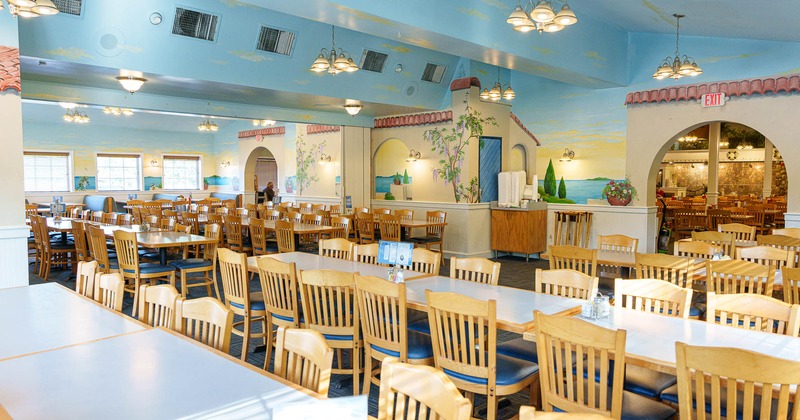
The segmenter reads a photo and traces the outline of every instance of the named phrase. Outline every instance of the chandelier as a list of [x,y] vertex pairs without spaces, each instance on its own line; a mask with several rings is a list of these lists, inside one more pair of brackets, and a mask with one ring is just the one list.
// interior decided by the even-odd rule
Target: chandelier
[[110,107],[107,106],[103,108],[103,113],[106,114],[110,114],[115,116],[118,117],[122,115],[129,116],[133,115],[135,113],[130,109],[128,108]]
[[534,7],[533,0],[529,0],[527,5],[524,8],[520,2],[508,17],[507,22],[512,25],[514,30],[521,32],[528,32],[536,30],[540,33],[545,32],[557,32],[562,30],[567,26],[577,23],[578,19],[566,1],[558,13],[554,11],[551,0],[539,0]]
[[[14,18],[18,16],[25,18],[31,18],[46,15],[54,15],[59,13],[58,9],[51,0],[7,0],[9,11]],[[4,10],[4,3],[0,0],[0,10]]]
[[198,130],[204,132],[217,132],[219,128],[218,127],[216,123],[209,121],[211,120],[207,120],[202,122],[198,125]]
[[276,124],[276,121],[272,120],[261,120],[255,119],[253,120],[252,121],[252,125],[255,126],[262,126],[260,127],[272,126]]
[[664,59],[655,72],[652,77],[658,80],[666,78],[672,78],[677,80],[685,76],[696,76],[703,73],[702,69],[697,65],[694,59],[686,55],[681,56],[679,52],[679,41],[680,19],[686,16],[679,14],[672,14],[676,19],[676,48],[674,57],[669,56]]
[[343,72],[354,72],[360,69],[354,62],[350,54],[342,49],[335,48],[334,28],[332,25],[332,43],[330,51],[323,47],[309,70],[317,72],[322,72],[326,71],[330,74],[334,75]]
[[63,121],[79,124],[85,124],[90,122],[90,118],[84,113],[79,112],[76,108],[72,110],[67,110],[63,117]]
[[479,97],[483,100],[489,100],[497,102],[502,98],[510,101],[515,98],[515,92],[511,87],[509,83],[501,84],[500,79],[500,70],[498,67],[498,80],[494,85],[491,90],[484,88]]
[[684,143],[692,143],[697,141],[698,137],[692,132],[691,132],[686,135],[679,138],[678,139],[679,142]]

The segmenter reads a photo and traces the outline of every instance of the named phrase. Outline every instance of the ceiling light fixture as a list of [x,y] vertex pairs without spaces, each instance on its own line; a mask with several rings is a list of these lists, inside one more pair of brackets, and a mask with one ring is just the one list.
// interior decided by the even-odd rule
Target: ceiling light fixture
[[90,122],[90,118],[84,113],[79,112],[76,108],[73,110],[69,110],[63,115],[63,120],[67,122],[71,122],[77,124],[85,124]]
[[529,0],[526,6],[523,7],[520,1],[508,18],[506,22],[512,25],[514,30],[521,32],[528,32],[536,30],[540,33],[545,32],[557,32],[565,28],[578,22],[576,15],[569,6],[566,0],[561,9],[556,13],[550,0],[538,0],[535,6],[533,0]]
[[118,117],[122,115],[129,116],[131,116],[135,113],[130,109],[128,108],[110,107],[107,106],[103,108],[103,113],[106,114],[110,114],[115,116]]
[[420,152],[413,149],[411,149],[409,153],[408,158],[405,160],[408,162],[415,162],[422,157]]
[[[18,16],[25,18],[31,18],[40,16],[53,15],[58,14],[60,11],[51,0],[8,0],[8,10],[15,19]],[[4,10],[4,6],[1,0],[0,1],[0,10]]]
[[253,120],[252,121],[252,125],[255,126],[262,126],[260,127],[272,126],[276,124],[276,121],[272,120],[261,120],[255,119]]
[[127,76],[119,76],[115,78],[122,86],[125,90],[132,94],[136,93],[143,85],[148,80],[142,77],[137,77],[131,75]]
[[326,71],[333,75],[343,72],[354,72],[360,69],[354,62],[350,54],[342,49],[337,49],[335,46],[334,27],[332,25],[332,43],[330,51],[323,47],[310,69],[315,72],[322,72]]
[[686,135],[678,138],[678,141],[682,143],[692,143],[699,140],[699,138],[692,132],[691,132]]
[[354,116],[358,114],[363,107],[361,104],[352,103],[350,104],[345,104],[344,107],[347,112],[349,115]]
[[502,98],[510,101],[515,98],[515,93],[509,83],[501,84],[500,79],[500,69],[498,66],[498,79],[490,91],[486,88],[482,91],[479,97],[483,100],[489,100],[497,102]]
[[218,127],[216,123],[212,122],[209,120],[205,120],[198,125],[198,130],[204,132],[217,132],[219,128]]
[[568,148],[565,148],[565,150],[562,156],[559,160],[559,161],[564,162],[570,162],[575,156],[575,151]]
[[698,66],[693,58],[686,55],[681,56],[679,50],[679,42],[680,20],[685,15],[677,14],[672,14],[676,19],[676,48],[674,57],[669,56],[664,59],[655,72],[652,77],[658,80],[666,78],[671,78],[677,80],[685,76],[696,76],[703,73],[702,69]]

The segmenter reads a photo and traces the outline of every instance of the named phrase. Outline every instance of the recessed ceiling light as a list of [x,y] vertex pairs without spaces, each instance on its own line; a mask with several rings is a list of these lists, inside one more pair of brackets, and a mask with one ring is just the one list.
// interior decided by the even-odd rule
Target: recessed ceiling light
[[162,15],[158,12],[154,12],[150,14],[149,19],[150,23],[154,25],[158,25],[162,23],[163,19]]

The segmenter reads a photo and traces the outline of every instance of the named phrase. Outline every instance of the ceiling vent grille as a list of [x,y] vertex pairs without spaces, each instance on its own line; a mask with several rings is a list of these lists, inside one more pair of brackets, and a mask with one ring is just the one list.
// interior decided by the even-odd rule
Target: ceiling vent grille
[[296,34],[292,32],[285,31],[273,28],[261,26],[257,46],[258,50],[285,55],[291,55]]
[[214,41],[218,22],[218,16],[178,7],[176,11],[172,33],[174,34],[203,40]]
[[364,70],[380,73],[382,73],[385,65],[388,58],[387,54],[374,51],[370,50],[364,50],[362,55],[360,64],[360,68]]
[[421,78],[422,81],[426,81],[435,83],[440,84],[446,70],[446,66],[438,65],[430,63],[427,63],[426,67]]
[[80,16],[82,11],[82,0],[53,0],[54,4],[61,13],[69,14],[71,15]]

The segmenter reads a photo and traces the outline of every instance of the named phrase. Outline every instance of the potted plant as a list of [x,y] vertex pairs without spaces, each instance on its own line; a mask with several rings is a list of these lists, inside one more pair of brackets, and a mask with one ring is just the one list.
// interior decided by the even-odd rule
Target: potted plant
[[602,191],[602,197],[607,199],[610,205],[615,206],[627,206],[634,198],[638,197],[637,191],[627,176],[624,181],[609,181],[604,187]]
[[396,172],[396,174],[393,181],[394,185],[401,185],[401,180],[399,172]]

